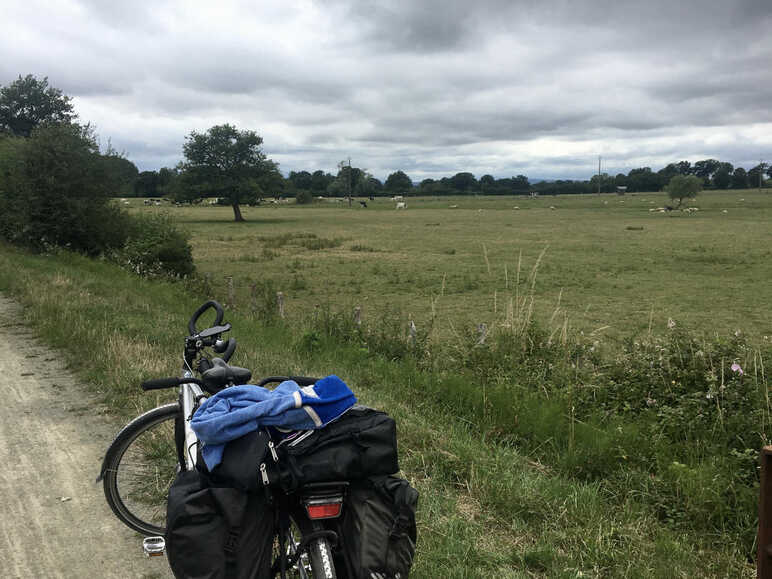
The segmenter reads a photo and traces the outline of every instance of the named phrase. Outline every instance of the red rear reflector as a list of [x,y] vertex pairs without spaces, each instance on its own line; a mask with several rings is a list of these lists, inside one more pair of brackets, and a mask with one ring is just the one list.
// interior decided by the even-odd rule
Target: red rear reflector
[[309,518],[312,519],[317,519],[334,518],[339,516],[341,511],[342,506],[340,502],[336,502],[338,503],[306,505]]

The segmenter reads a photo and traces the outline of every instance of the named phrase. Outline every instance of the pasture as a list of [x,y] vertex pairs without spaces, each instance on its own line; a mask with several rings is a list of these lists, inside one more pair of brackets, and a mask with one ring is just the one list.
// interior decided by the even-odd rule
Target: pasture
[[[670,203],[664,193],[578,196],[409,198],[407,210],[396,211],[394,202],[384,198],[368,202],[368,208],[322,200],[311,206],[275,205],[242,208],[248,223],[233,223],[231,208],[199,206],[167,209],[190,234],[199,273],[210,274],[213,285],[224,288],[226,276],[233,276],[239,304],[248,304],[250,284],[270,282],[275,290],[284,292],[288,316],[307,314],[318,304],[349,311],[360,305],[364,319],[393,311],[421,327],[434,317],[434,328],[442,334],[464,325],[486,323],[490,328],[505,320],[512,300],[533,290],[535,319],[604,339],[665,330],[670,318],[681,327],[709,335],[742,331],[755,341],[772,335],[767,292],[772,277],[772,192],[749,190],[726,192],[702,192],[690,205],[700,209],[693,213],[651,211]],[[155,206],[140,211],[160,211]]]

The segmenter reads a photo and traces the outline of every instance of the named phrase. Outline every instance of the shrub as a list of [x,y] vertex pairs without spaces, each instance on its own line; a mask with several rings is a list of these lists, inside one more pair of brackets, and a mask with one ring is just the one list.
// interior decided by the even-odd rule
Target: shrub
[[303,204],[311,204],[313,201],[313,197],[310,191],[306,190],[299,190],[296,195],[296,203],[300,205]]
[[173,276],[184,277],[193,274],[195,270],[192,254],[187,235],[178,230],[167,214],[137,216],[132,218],[130,236],[123,248],[115,253],[115,259],[124,266],[142,276]]
[[34,130],[31,137],[23,139],[4,139],[0,152],[0,166],[4,181],[0,194],[0,235],[12,243],[40,250],[61,247],[89,255],[97,255],[122,246],[128,237],[129,221],[125,213],[112,204],[108,196],[111,181],[101,160],[93,134],[88,128],[73,124],[43,125]]

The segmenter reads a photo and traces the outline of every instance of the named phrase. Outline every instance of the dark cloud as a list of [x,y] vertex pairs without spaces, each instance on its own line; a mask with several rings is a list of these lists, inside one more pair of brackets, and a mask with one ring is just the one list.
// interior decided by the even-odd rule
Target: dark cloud
[[461,170],[505,176],[528,172],[544,177],[588,177],[599,154],[609,158],[609,167],[659,166],[675,160],[714,157],[740,164],[772,155],[772,75],[772,4],[767,0],[634,0],[483,0],[473,3],[448,0],[365,0],[199,3],[166,1],[111,4],[90,0],[50,5],[39,0],[5,2],[0,31],[0,85],[30,72],[74,96],[81,118],[95,123],[100,133],[145,169],[175,164],[185,135],[225,121],[256,130],[264,137],[266,151],[280,161],[284,170],[334,170],[338,160],[349,156],[381,178],[400,168],[416,179],[453,174]]

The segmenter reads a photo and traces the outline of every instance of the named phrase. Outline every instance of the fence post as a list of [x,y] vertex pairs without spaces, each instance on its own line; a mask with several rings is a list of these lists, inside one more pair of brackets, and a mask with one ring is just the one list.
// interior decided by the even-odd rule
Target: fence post
[[480,323],[477,327],[478,335],[478,339],[477,344],[480,345],[484,344],[487,337],[488,330],[486,323]]
[[286,317],[285,316],[284,307],[284,299],[283,292],[277,292],[277,300],[279,315],[282,318]]
[[760,482],[759,517],[757,563],[757,579],[772,579],[772,446],[766,446],[761,450],[760,457],[761,467]]
[[354,321],[357,326],[361,326],[361,306],[356,306],[354,309]]
[[412,319],[409,319],[409,340],[411,347],[415,347],[416,343],[417,333],[417,329]]

